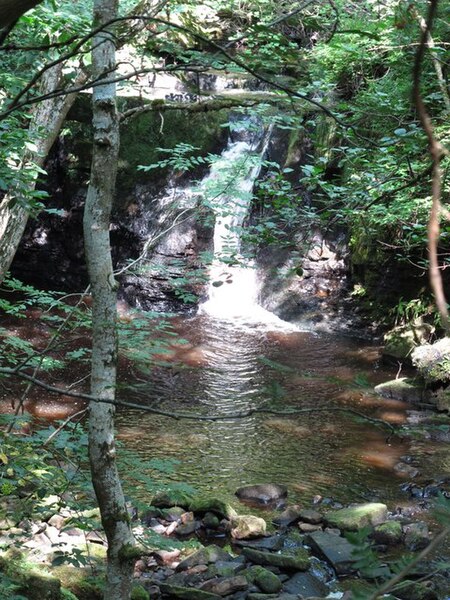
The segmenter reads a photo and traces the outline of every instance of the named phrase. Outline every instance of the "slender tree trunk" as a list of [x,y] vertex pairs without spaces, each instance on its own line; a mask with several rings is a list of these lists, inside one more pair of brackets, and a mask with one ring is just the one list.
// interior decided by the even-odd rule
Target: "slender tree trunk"
[[[93,336],[91,386],[92,395],[109,399],[115,398],[117,345],[116,334],[116,284],[114,280],[110,248],[109,231],[111,207],[115,184],[119,144],[119,126],[116,105],[115,85],[105,81],[104,85],[95,87],[93,91],[93,115],[94,143],[90,183],[87,195],[84,217],[84,229],[85,249],[93,300]],[[115,460],[114,421],[114,406],[91,401],[89,423],[89,453],[92,479],[101,514],[102,522],[108,540],[107,577],[104,599],[109,600],[124,600],[130,597],[132,572],[135,558],[134,541]],[[115,65],[115,49],[112,35],[104,30],[93,39],[93,61],[94,77],[113,70]],[[94,0],[94,28],[116,16],[117,0]]]

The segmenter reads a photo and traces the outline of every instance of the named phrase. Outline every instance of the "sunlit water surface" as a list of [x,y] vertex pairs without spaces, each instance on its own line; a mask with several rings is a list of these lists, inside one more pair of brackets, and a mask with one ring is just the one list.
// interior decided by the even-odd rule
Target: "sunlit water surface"
[[[117,418],[119,438],[142,459],[167,458],[178,461],[170,475],[149,471],[162,485],[169,482],[185,482],[202,492],[217,495],[235,504],[234,491],[242,485],[265,482],[281,483],[288,485],[290,501],[310,501],[317,494],[344,502],[378,498],[393,505],[407,501],[399,486],[405,481],[393,468],[410,450],[409,443],[394,436],[390,440],[388,431],[343,412],[312,412],[286,417],[275,414],[254,414],[242,419],[224,419],[210,422],[177,420],[137,411],[122,411]],[[196,411],[200,414],[223,415],[256,409],[348,408],[398,424],[405,421],[407,406],[401,402],[379,398],[373,394],[371,386],[395,376],[395,371],[379,367],[378,349],[360,340],[305,331],[271,330],[247,319],[220,321],[203,315],[183,322],[180,331],[190,344],[182,349],[183,365],[155,373],[154,386],[149,386],[140,402],[174,412]],[[428,446],[422,448],[424,458],[437,453]]]

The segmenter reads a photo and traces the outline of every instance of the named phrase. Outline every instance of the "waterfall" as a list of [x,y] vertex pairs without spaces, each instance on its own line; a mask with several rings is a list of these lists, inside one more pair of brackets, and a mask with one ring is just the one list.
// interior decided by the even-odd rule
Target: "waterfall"
[[[199,313],[211,315],[219,319],[240,319],[246,322],[285,323],[258,305],[258,284],[257,271],[253,261],[244,257],[241,252],[241,234],[244,221],[249,211],[253,195],[254,184],[261,170],[262,162],[270,140],[272,126],[264,130],[260,124],[257,130],[254,122],[250,124],[250,136],[246,140],[230,141],[227,148],[213,165],[209,173],[200,185],[200,192],[204,196],[206,204],[215,212],[214,241],[214,257],[210,270],[210,280],[208,292],[208,300],[199,306]],[[249,123],[238,124],[238,128],[241,132]]]

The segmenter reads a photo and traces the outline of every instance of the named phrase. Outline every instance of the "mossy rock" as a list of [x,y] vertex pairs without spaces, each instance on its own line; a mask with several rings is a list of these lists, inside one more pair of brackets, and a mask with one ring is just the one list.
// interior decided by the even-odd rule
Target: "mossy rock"
[[278,576],[270,570],[258,565],[254,565],[245,571],[243,574],[249,582],[257,585],[261,591],[267,594],[276,594],[282,589],[282,583]]
[[395,593],[397,597],[403,600],[438,600],[438,595],[432,587],[430,587],[429,582],[415,582],[406,580],[403,581],[401,586]]
[[193,588],[182,587],[180,586],[175,586],[167,584],[160,584],[159,586],[161,591],[164,598],[168,598],[172,600],[220,600],[222,596]]
[[336,527],[344,531],[357,531],[368,526],[376,526],[386,521],[387,517],[387,506],[380,503],[367,503],[348,507],[334,511],[327,512],[324,516],[326,523],[332,527]]
[[131,596],[131,600],[150,600],[150,597],[148,592],[140,585],[136,585],[132,587]]
[[411,355],[414,349],[419,346],[425,344],[429,341],[435,330],[433,326],[427,323],[423,322],[423,319],[419,318],[405,325],[396,327],[384,335],[384,340],[385,346],[383,352],[384,356],[395,359],[411,361]]
[[281,569],[297,571],[306,571],[310,566],[310,558],[308,553],[304,548],[296,549],[293,554],[284,553],[278,554],[267,552],[258,551],[251,548],[243,548],[242,552],[248,560],[258,565],[277,567]]
[[29,600],[61,600],[61,581],[38,566],[26,561],[18,551],[13,550],[4,553],[0,558],[0,572],[3,572],[16,586],[16,593],[25,597]]
[[373,537],[376,542],[381,544],[394,545],[401,543],[403,533],[401,523],[397,521],[388,521],[384,523],[375,527],[373,534]]
[[151,505],[158,508],[171,508],[175,506],[178,506],[188,510],[193,499],[192,495],[186,492],[179,490],[170,490],[168,491],[159,493],[151,500]]
[[408,402],[413,404],[422,402],[428,400],[431,394],[426,389],[424,382],[422,380],[418,380],[406,378],[399,378],[382,383],[374,387],[375,392],[381,396],[387,398]]
[[189,506],[189,510],[194,513],[206,513],[211,512],[228,519],[232,519],[237,517],[237,512],[227,503],[215,497],[207,497],[200,496],[193,498]]
[[81,600],[103,600],[103,589],[104,581],[103,577],[92,577],[90,569],[83,568],[77,568],[67,565],[62,565],[52,569],[53,574],[60,580],[63,586]]
[[446,337],[433,344],[429,344],[420,346],[415,349],[412,354],[412,360],[413,364],[417,369],[420,375],[427,384],[437,384],[442,383],[446,384],[450,383],[450,338]]

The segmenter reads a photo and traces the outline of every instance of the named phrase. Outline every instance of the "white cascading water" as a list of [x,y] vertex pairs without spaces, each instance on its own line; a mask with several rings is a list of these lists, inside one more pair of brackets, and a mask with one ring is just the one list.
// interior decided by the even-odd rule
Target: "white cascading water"
[[255,264],[241,255],[241,231],[244,220],[248,213],[252,198],[253,187],[261,169],[262,161],[269,143],[271,132],[270,127],[263,136],[252,142],[242,141],[230,142],[218,161],[213,164],[210,172],[201,184],[201,191],[207,198],[213,196],[209,203],[215,213],[214,242],[214,258],[210,271],[210,281],[208,293],[208,300],[199,306],[199,313],[211,315],[218,319],[240,321],[244,323],[264,323],[285,328],[288,324],[260,306],[258,302],[259,289]]

